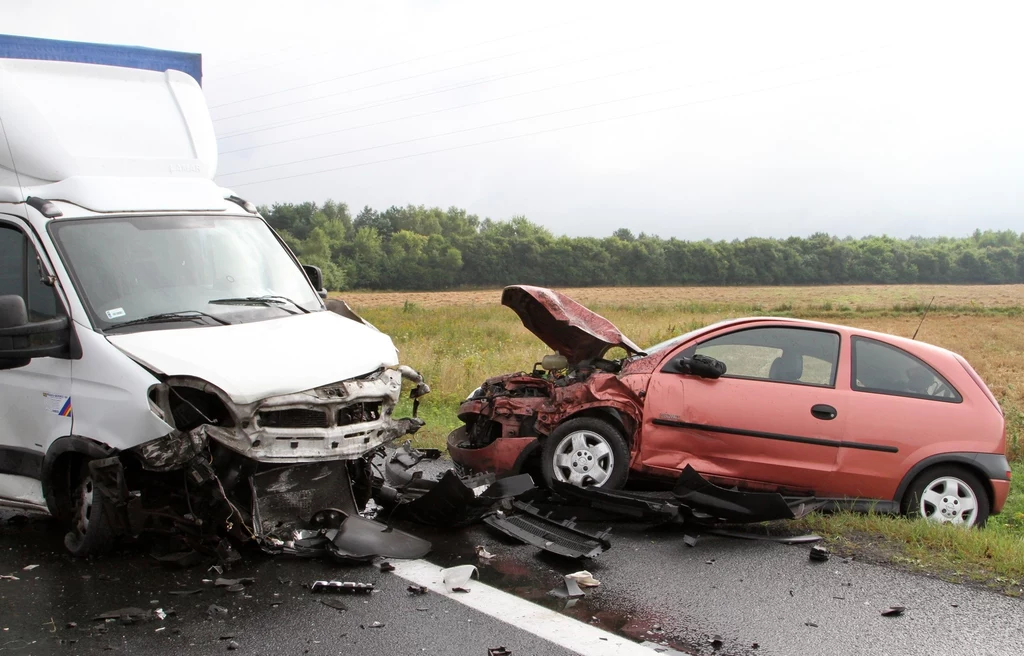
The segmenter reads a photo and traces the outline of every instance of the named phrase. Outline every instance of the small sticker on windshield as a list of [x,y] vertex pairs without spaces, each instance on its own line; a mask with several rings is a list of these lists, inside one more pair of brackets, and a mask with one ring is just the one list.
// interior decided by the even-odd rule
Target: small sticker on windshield
[[106,311],[106,315],[108,319],[112,320],[118,318],[123,317],[127,314],[124,309],[119,307],[112,309]]

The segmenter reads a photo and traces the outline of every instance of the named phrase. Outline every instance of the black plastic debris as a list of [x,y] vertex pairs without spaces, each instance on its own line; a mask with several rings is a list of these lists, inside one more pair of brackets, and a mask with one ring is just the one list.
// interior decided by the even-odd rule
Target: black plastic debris
[[541,514],[537,508],[531,505],[516,501],[511,504],[515,512],[509,513],[499,511],[484,518],[484,522],[491,527],[522,542],[555,554],[571,558],[593,558],[611,547],[607,537],[608,531],[597,534],[592,534],[577,528],[574,520],[555,521]]
[[723,529],[706,529],[706,533],[718,536],[750,540],[756,540],[773,542],[790,545],[809,544],[821,541],[824,538],[815,534],[809,534],[790,536],[775,536],[742,531],[735,531]]
[[152,616],[149,611],[134,607],[127,607],[102,613],[92,618],[95,621],[101,621],[109,619],[117,619],[123,622],[126,620],[130,621],[150,619]]
[[247,577],[245,578],[232,579],[224,578],[219,578],[215,579],[214,584],[217,587],[224,587],[229,588],[241,585],[242,586],[249,585],[255,582],[255,578]]
[[311,592],[317,593],[322,592],[360,594],[366,594],[370,593],[375,589],[372,583],[353,582],[347,581],[322,581],[315,581],[310,587]]
[[328,541],[325,545],[327,552],[341,560],[349,560],[366,561],[378,556],[391,558],[416,559],[425,555],[431,550],[431,543],[408,533],[394,529],[384,524],[354,515],[347,518],[338,529],[331,529],[324,534]]
[[679,516],[679,506],[667,500],[635,492],[605,490],[592,487],[582,488],[565,483],[553,482],[552,490],[560,497],[573,504],[588,508],[621,518],[657,522],[671,521]]
[[683,537],[684,544],[689,547],[695,547],[699,539],[695,536],[689,535],[688,534]]
[[511,656],[512,652],[503,646],[488,649],[487,656]]
[[166,566],[184,569],[193,567],[201,563],[203,559],[203,555],[195,550],[189,550],[153,556],[157,561]]
[[708,643],[712,646],[712,648],[716,650],[719,649],[723,646],[723,641],[720,635],[714,635],[708,639]]
[[322,604],[326,606],[334,609],[340,611],[347,611],[348,609],[346,605],[338,599],[332,598],[325,598],[320,600]]
[[563,583],[549,591],[548,594],[557,598],[566,599],[574,599],[584,597],[584,593],[575,579],[567,576],[563,578]]
[[449,470],[435,483],[419,480],[413,491],[407,488],[398,491],[397,504],[393,512],[395,517],[402,517],[424,524],[441,527],[454,527],[463,526],[479,521],[499,501],[518,496],[536,488],[532,479],[527,473],[491,482],[478,496],[474,490],[478,481],[461,479],[454,471]]
[[417,585],[409,585],[406,590],[413,595],[425,595],[428,591],[427,586]]
[[207,608],[207,615],[211,617],[217,615],[227,615],[229,611],[227,610],[229,609],[213,604]]
[[825,562],[829,560],[830,556],[828,549],[820,545],[814,545],[809,552],[809,560],[816,562]]
[[901,606],[892,606],[881,612],[881,615],[887,617],[897,617],[903,615],[906,609],[905,607]]
[[169,591],[168,594],[176,596],[184,596],[196,594],[203,592],[201,589],[189,589],[187,590],[177,590]]
[[380,563],[379,568],[381,572],[391,572],[395,570],[395,566],[389,562],[385,561]]
[[819,624],[812,622],[805,622],[805,626],[807,626],[813,628],[819,628]]
[[784,497],[777,493],[745,492],[723,488],[715,485],[705,479],[694,469],[688,465],[681,474],[673,491],[673,497],[690,508],[727,521],[744,523],[794,518],[794,514]]

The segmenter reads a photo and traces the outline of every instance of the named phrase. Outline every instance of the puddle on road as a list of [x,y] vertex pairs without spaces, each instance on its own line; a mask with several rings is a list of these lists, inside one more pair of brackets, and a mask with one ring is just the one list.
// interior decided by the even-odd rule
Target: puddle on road
[[[503,553],[486,560],[477,558],[474,541],[464,531],[437,533],[420,530],[417,534],[432,541],[433,549],[426,559],[444,568],[467,563],[477,565],[480,581],[508,593],[637,642],[647,642],[651,649],[666,648],[665,654],[678,653],[695,654],[702,650],[672,637],[663,627],[667,627],[670,619],[650,609],[638,608],[624,608],[607,599],[602,587],[584,588],[585,597],[576,599],[562,599],[549,594],[551,590],[563,586],[563,573],[589,568],[586,560],[575,561],[536,551],[529,547],[519,549],[523,558],[511,553]],[[600,573],[595,573],[595,578],[600,579]]]

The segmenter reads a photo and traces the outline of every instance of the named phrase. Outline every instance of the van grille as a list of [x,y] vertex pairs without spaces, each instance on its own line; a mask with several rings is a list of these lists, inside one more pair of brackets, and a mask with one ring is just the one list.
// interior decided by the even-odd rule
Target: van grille
[[378,420],[380,418],[381,404],[379,401],[374,403],[356,403],[345,407],[339,410],[337,416],[337,426],[343,426],[359,423]]
[[321,410],[295,408],[291,409],[260,411],[259,416],[260,425],[265,428],[325,428],[329,426],[327,413]]

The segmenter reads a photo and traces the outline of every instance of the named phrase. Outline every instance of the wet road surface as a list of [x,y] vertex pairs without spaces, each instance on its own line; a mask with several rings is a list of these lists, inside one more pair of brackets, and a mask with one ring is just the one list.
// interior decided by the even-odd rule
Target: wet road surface
[[[704,536],[691,549],[682,542],[682,531],[617,523],[612,534],[613,548],[588,564],[547,556],[478,525],[453,532],[408,525],[401,527],[433,541],[435,549],[425,559],[440,566],[477,564],[482,582],[619,636],[670,646],[685,653],[726,654],[1019,654],[1024,643],[1024,602],[989,592],[856,562],[810,563],[805,547]],[[184,650],[195,654],[224,653],[233,639],[241,654],[429,654],[486,655],[488,647],[506,646],[514,655],[574,653],[531,634],[530,627],[516,627],[467,607],[456,595],[410,595],[407,580],[372,566],[340,566],[332,562],[246,555],[225,577],[254,577],[255,583],[234,594],[201,581],[217,576],[202,566],[184,570],[168,569],[152,560],[145,548],[132,548],[98,561],[76,561],[64,553],[60,529],[47,519],[10,523],[11,512],[0,511],[0,575],[15,575],[19,580],[0,579],[0,654],[162,654]],[[548,595],[566,573],[586,568],[603,584],[573,603]],[[380,590],[368,596],[314,595],[305,586],[320,578],[371,582]],[[168,617],[127,624],[91,620],[100,613],[125,607],[172,612]],[[887,618],[879,614],[891,604],[908,607],[903,617]],[[482,562],[473,549],[483,544],[495,557]],[[342,603],[344,611],[328,606],[323,601]]]

